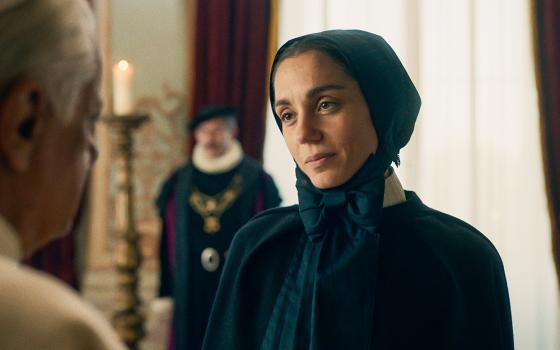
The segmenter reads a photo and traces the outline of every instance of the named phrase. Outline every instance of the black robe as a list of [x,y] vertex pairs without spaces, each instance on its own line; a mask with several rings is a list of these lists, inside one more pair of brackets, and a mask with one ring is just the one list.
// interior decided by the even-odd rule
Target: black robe
[[[180,350],[201,348],[207,322],[215,293],[231,241],[236,231],[257,213],[265,209],[277,206],[280,202],[277,188],[270,177],[255,160],[245,157],[237,167],[228,172],[215,174],[204,174],[190,163],[176,170],[164,184],[157,200],[158,209],[163,224],[162,237],[160,245],[160,296],[172,296],[175,303],[173,319],[173,332],[169,348]],[[194,185],[203,193],[213,195],[225,189],[236,174],[240,174],[243,182],[241,194],[223,214],[220,221],[221,229],[213,235],[203,232],[203,219],[187,203]],[[220,262],[217,270],[210,272],[205,270],[201,263],[201,252],[208,247],[215,249],[220,254]]]
[[[372,261],[378,255],[377,269],[371,269],[377,276],[373,328],[371,332],[371,349],[493,349],[513,349],[512,321],[505,275],[500,256],[490,241],[473,227],[458,219],[426,207],[413,192],[406,192],[406,203],[383,209],[381,222],[379,252],[372,252]],[[208,325],[203,350],[239,349],[260,349],[277,296],[298,243],[305,234],[297,206],[267,210],[252,220],[237,233],[232,243],[230,256],[224,269]],[[319,334],[321,344],[318,349],[345,349],[345,339],[336,338],[330,334]],[[341,322],[353,323],[354,315],[347,314]],[[347,298],[353,298],[350,290]]]

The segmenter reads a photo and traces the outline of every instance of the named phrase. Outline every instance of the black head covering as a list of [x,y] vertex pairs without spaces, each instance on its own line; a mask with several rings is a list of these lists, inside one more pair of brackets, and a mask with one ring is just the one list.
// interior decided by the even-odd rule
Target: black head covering
[[219,117],[232,118],[236,118],[237,110],[231,107],[216,105],[211,105],[204,107],[200,110],[198,114],[194,116],[189,126],[189,131],[193,131],[203,122],[215,118]]
[[273,62],[270,83],[270,101],[277,124],[282,130],[282,124],[274,108],[275,99],[274,76],[278,65],[284,57],[286,51],[290,50],[299,45],[304,47],[301,52],[306,51],[304,42],[321,41],[328,43],[336,49],[337,53],[345,61],[346,67],[357,81],[366,100],[379,141],[378,153],[389,159],[389,163],[393,160],[397,160],[400,149],[407,144],[412,134],[421,103],[420,97],[404,67],[393,50],[381,36],[360,30],[330,30],[295,38],[285,43],[278,51]]
[[[359,30],[333,30],[304,36],[289,41],[280,48],[273,63],[270,90],[270,100],[274,112],[274,75],[278,64],[286,57],[316,48],[343,65],[344,69],[358,82],[369,108],[379,141],[379,148],[347,182],[334,188],[323,190],[315,188],[307,176],[296,166],[299,212],[305,231],[293,257],[281,289],[278,295],[260,349],[338,349],[345,348],[366,349],[370,347],[373,326],[380,230],[379,226],[384,194],[384,172],[393,160],[398,162],[398,152],[410,139],[420,105],[419,95],[395,53],[380,36]],[[279,118],[275,113],[277,124],[282,128]]]

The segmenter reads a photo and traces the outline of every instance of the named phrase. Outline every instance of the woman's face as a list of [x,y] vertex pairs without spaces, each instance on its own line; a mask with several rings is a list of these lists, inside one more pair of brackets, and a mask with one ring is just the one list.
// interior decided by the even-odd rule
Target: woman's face
[[285,59],[279,63],[275,75],[274,87],[276,99],[274,109],[282,122],[283,136],[292,156],[301,170],[308,176],[315,187],[322,189],[332,188],[344,184],[359,170],[369,156],[377,150],[378,142],[367,104],[357,82],[328,56],[313,49]]

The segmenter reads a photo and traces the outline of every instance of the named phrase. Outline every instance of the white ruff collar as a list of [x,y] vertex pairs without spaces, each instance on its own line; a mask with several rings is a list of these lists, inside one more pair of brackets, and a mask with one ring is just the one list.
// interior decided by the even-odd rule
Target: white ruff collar
[[192,161],[195,167],[205,173],[212,174],[223,173],[231,170],[239,164],[243,158],[243,151],[238,140],[233,140],[233,143],[229,149],[222,155],[216,158],[210,158],[205,155],[201,146],[195,144],[193,151]]

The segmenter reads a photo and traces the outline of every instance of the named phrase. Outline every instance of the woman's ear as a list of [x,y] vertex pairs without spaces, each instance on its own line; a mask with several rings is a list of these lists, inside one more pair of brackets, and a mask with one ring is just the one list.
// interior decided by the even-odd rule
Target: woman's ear
[[38,130],[43,122],[40,116],[45,110],[44,105],[45,101],[42,90],[36,82],[28,80],[22,80],[12,85],[4,95],[0,101],[0,152],[1,160],[5,166],[11,169],[15,172],[25,172],[29,167],[36,147],[39,139]]

